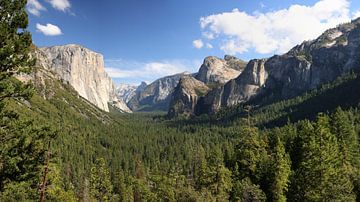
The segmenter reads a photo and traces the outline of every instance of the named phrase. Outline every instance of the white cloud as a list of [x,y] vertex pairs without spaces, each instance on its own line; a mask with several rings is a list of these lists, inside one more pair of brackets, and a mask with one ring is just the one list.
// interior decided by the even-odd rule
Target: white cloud
[[359,18],[360,16],[360,10],[353,12],[352,17],[354,19]]
[[46,9],[38,0],[28,0],[27,7],[28,12],[36,16],[40,16],[40,12],[43,11],[47,10]]
[[128,61],[120,59],[118,60],[106,60],[106,71],[110,77],[120,79],[125,79],[130,80],[128,79],[152,81],[161,77],[172,75],[180,73],[187,71],[191,72],[195,71],[200,65],[202,61],[177,60],[167,60],[151,62],[144,62]]
[[52,6],[52,7],[56,9],[64,12],[70,9],[71,5],[69,1],[70,0],[47,0]]
[[334,27],[340,23],[346,22],[350,21],[351,17],[348,0],[321,0],[311,6],[297,5],[293,5],[286,9],[263,13],[257,12],[251,14],[235,9],[230,12],[226,12],[212,15],[200,18],[200,25],[204,35],[207,39],[220,38],[222,42],[219,47],[225,52],[229,54],[244,53],[253,50],[258,53],[263,54],[271,54],[275,53],[280,54],[285,52],[295,45],[307,40],[314,39],[327,29]]
[[212,49],[213,47],[213,45],[209,43],[207,43],[206,46],[208,49]]
[[201,49],[204,45],[203,41],[200,39],[196,40],[193,41],[193,46],[198,49]]
[[37,23],[36,25],[37,31],[38,31],[42,33],[47,36],[54,36],[61,35],[62,33],[61,29],[57,26],[49,23],[45,25],[44,25]]

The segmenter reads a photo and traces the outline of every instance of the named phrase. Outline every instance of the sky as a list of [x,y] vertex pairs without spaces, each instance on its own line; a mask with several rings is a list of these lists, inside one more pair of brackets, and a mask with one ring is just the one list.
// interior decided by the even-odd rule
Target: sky
[[27,10],[29,14],[29,29],[33,36],[33,43],[39,47],[69,44],[79,44],[104,56],[106,70],[117,84],[123,83],[138,84],[142,81],[151,82],[158,78],[186,71],[191,72],[197,72],[201,65],[204,58],[211,55],[222,58],[226,54],[233,55],[244,60],[269,57],[273,55],[286,53],[290,48],[306,40],[314,39],[327,29],[331,28],[360,16],[360,0],[354,0],[187,0],[41,0],[28,0]]

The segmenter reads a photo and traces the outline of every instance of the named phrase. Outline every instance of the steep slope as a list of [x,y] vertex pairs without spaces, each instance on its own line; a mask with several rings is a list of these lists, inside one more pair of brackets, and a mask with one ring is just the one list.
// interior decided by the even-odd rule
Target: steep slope
[[198,113],[213,113],[217,111],[222,107],[226,107],[249,101],[251,99],[256,99],[260,103],[265,101],[269,102],[281,99],[291,98],[306,91],[314,89],[320,85],[334,80],[339,76],[352,70],[360,68],[359,61],[360,57],[360,18],[349,23],[340,25],[336,28],[328,30],[317,39],[312,41],[308,41],[295,47],[287,53],[280,56],[276,55],[268,59],[250,61],[243,72],[238,78],[231,80],[225,85],[210,92],[203,98],[199,102],[197,109]]
[[110,77],[106,73],[104,67],[103,55],[89,50],[81,46],[70,44],[72,45],[56,46],[39,48],[36,52],[37,63],[41,68],[55,72],[63,81],[68,83],[84,98],[97,106],[102,110],[109,111],[108,105],[109,103],[117,107],[121,110],[127,112],[131,112],[121,100],[117,99],[115,93],[115,87],[113,82]]
[[224,59],[222,59],[212,56],[205,58],[203,63],[199,70],[199,71],[195,77],[197,79],[205,83],[206,84],[223,84],[239,76],[241,72],[244,68],[246,64],[246,62],[240,60],[234,57],[226,55]]
[[192,75],[186,75],[181,77],[179,83],[172,94],[172,97],[168,114],[169,117],[174,117],[180,114],[187,116],[192,115],[192,113],[197,102],[199,97],[204,96],[210,89],[207,85],[191,76]]
[[172,93],[179,82],[181,76],[191,74],[186,72],[184,73],[178,74],[161,78],[155,81],[147,86],[141,91],[136,93],[136,95],[128,102],[128,106],[135,111],[153,111],[157,110],[164,111],[168,110],[169,105],[171,97],[171,93]]

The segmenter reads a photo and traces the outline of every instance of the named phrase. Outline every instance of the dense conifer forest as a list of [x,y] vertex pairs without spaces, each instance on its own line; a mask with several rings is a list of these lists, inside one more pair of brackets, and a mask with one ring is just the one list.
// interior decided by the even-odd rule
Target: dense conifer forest
[[[0,68],[0,201],[37,201],[41,198],[51,201],[347,201],[360,201],[360,115],[359,74],[355,72],[344,75],[333,82],[294,98],[273,103],[249,103],[229,109],[225,109],[215,115],[196,117],[190,119],[180,118],[169,120],[164,113],[148,113],[120,114],[113,108],[110,113],[103,112],[82,98],[69,86],[51,76],[52,72],[47,72],[36,67],[33,59],[28,54],[32,50],[30,34],[26,31],[27,21],[25,10],[26,0],[13,1],[0,1]],[[34,81],[30,84],[24,84],[14,78],[14,74],[25,71],[43,76],[43,82]]]

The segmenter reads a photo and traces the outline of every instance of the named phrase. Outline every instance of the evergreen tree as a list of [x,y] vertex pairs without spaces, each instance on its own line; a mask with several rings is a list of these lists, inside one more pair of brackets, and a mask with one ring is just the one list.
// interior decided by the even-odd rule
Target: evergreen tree
[[302,139],[301,158],[300,164],[296,171],[293,181],[294,184],[291,196],[293,200],[314,201],[354,201],[355,199],[349,178],[343,171],[341,164],[341,157],[336,138],[330,131],[329,117],[320,114],[314,127],[309,121],[304,122],[300,134]]
[[106,167],[105,160],[102,158],[96,160],[95,165],[95,166],[91,168],[90,193],[91,197],[96,200],[101,202],[110,201],[112,197],[112,190],[113,188],[110,180],[110,176],[108,168]]
[[32,61],[29,53],[30,51],[32,42],[31,35],[26,29],[28,25],[28,17],[25,8],[27,0],[2,0],[0,3],[0,101],[2,101],[6,98],[18,97],[22,97],[29,95],[30,89],[29,85],[24,85],[12,77],[16,74],[24,72],[29,72],[34,64],[34,59]]
[[261,169],[260,171],[262,165],[266,160],[267,155],[266,146],[265,142],[261,139],[257,128],[253,127],[245,127],[240,134],[240,138],[239,142],[235,147],[235,160],[239,168],[239,174],[243,176],[240,178],[246,177],[250,177],[252,180],[257,181],[261,178]]
[[291,172],[291,166],[290,159],[289,155],[285,152],[285,149],[283,144],[279,137],[276,137],[276,144],[273,156],[272,155],[273,169],[272,171],[274,176],[273,181],[271,188],[272,193],[273,201],[285,202],[286,200],[286,194],[288,190],[289,181],[289,177]]
[[354,190],[356,191],[359,198],[360,190],[359,192],[360,186],[360,148],[356,131],[354,126],[354,122],[347,113],[342,110],[341,108],[337,108],[333,115],[332,114],[332,119],[331,123],[333,132],[337,137],[339,145],[339,151],[342,156],[341,162],[342,168],[346,174],[350,177],[354,186]]
[[266,200],[266,196],[264,192],[262,191],[258,185],[253,184],[249,178],[245,178],[240,181],[235,182],[233,190],[231,197],[231,201],[251,202],[265,202]]

